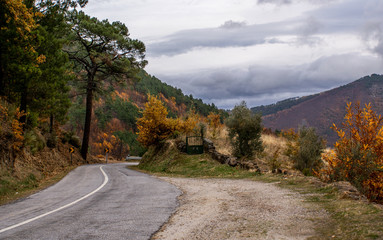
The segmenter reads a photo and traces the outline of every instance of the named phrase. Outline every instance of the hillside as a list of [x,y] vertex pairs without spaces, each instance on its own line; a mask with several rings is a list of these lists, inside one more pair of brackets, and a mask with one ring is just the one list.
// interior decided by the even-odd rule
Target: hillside
[[253,108],[254,112],[263,111],[263,123],[266,128],[279,129],[279,130],[292,128],[297,129],[300,125],[304,125],[317,128],[319,134],[327,139],[328,144],[332,144],[337,140],[337,136],[330,128],[333,123],[340,125],[345,114],[345,108],[347,103],[360,101],[363,106],[366,103],[371,103],[373,110],[379,114],[383,114],[383,75],[372,74],[371,76],[367,76],[346,85],[324,92],[310,96],[282,101],[272,105]]
[[[107,92],[99,97],[95,103],[93,108],[92,127],[90,135],[90,152],[95,155],[103,155],[105,146],[110,146],[111,150],[111,155],[122,159],[126,154],[137,155],[141,155],[146,151],[136,140],[137,136],[136,119],[141,117],[141,113],[147,100],[147,95],[150,94],[158,96],[168,109],[169,115],[171,117],[185,116],[191,109],[202,116],[206,116],[211,112],[225,114],[214,105],[205,104],[201,99],[197,99],[192,96],[183,94],[182,90],[169,85],[155,77],[150,75],[146,71],[141,70],[138,75],[138,81],[128,81],[122,85],[111,85],[105,87]],[[73,87],[73,103],[68,113],[69,121],[64,128],[68,131],[74,131],[78,136],[82,136],[85,116],[85,110],[84,97],[78,96]]]

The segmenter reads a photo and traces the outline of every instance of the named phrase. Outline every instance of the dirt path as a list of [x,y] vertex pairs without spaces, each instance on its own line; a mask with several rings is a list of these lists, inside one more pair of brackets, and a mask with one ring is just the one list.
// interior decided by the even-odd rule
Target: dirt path
[[303,198],[298,194],[278,187],[273,184],[264,183],[246,180],[206,179],[160,178],[179,187],[185,193],[180,198],[180,207],[170,220],[152,239],[160,239],[238,239],[305,239],[315,234],[314,227],[314,221],[327,218],[325,211],[316,210],[303,202]]

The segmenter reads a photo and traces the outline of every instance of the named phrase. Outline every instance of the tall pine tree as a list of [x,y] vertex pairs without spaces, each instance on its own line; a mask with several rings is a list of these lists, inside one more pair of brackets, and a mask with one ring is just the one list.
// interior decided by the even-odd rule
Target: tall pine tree
[[138,40],[130,39],[128,29],[122,22],[116,22],[110,23],[106,20],[100,21],[98,19],[89,17],[85,13],[74,10],[70,17],[70,22],[72,26],[72,33],[70,37],[70,43],[66,47],[66,51],[69,55],[71,60],[75,62],[79,75],[84,75],[79,80],[82,84],[79,85],[86,95],[86,112],[82,145],[81,152],[82,157],[86,159],[88,151],[93,102],[96,93],[102,93],[106,81],[120,82],[124,79],[134,77],[140,69],[144,67],[148,62],[144,60],[145,56],[145,47],[144,43]]

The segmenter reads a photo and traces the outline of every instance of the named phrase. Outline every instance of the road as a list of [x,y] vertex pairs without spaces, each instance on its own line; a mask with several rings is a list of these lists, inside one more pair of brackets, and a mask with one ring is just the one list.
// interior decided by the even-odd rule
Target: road
[[148,239],[167,221],[178,205],[177,198],[182,192],[172,185],[145,174],[127,169],[128,163],[119,163],[117,164],[80,166],[70,173],[58,183],[40,192],[10,204],[0,206],[0,239],[127,239],[131,240]]

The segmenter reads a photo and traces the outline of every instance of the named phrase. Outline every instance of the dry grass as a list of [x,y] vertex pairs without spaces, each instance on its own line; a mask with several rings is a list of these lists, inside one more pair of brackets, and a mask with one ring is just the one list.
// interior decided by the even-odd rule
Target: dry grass
[[232,151],[232,147],[228,136],[228,131],[226,126],[223,126],[217,131],[216,136],[213,136],[213,131],[208,126],[207,130],[206,137],[211,140],[213,141],[217,151],[222,154],[229,155],[231,155]]
[[263,153],[262,158],[258,159],[259,161],[267,164],[270,170],[271,169],[275,168],[286,169],[292,169],[293,165],[292,161],[283,153],[286,151],[287,145],[287,141],[285,138],[272,135],[264,134],[263,134],[261,138],[263,143],[264,148],[264,152]]
[[[285,169],[292,169],[293,165],[292,161],[286,156],[284,155],[287,145],[287,141],[285,138],[267,134],[263,134],[261,138],[263,145],[264,149],[263,153],[248,160],[256,162],[263,172],[267,172],[271,170],[276,168]],[[222,127],[217,133],[215,137],[213,137],[212,131],[208,126],[206,136],[214,142],[217,151],[223,154],[227,155],[231,155],[233,149],[228,136],[228,130],[226,126],[222,126]]]

